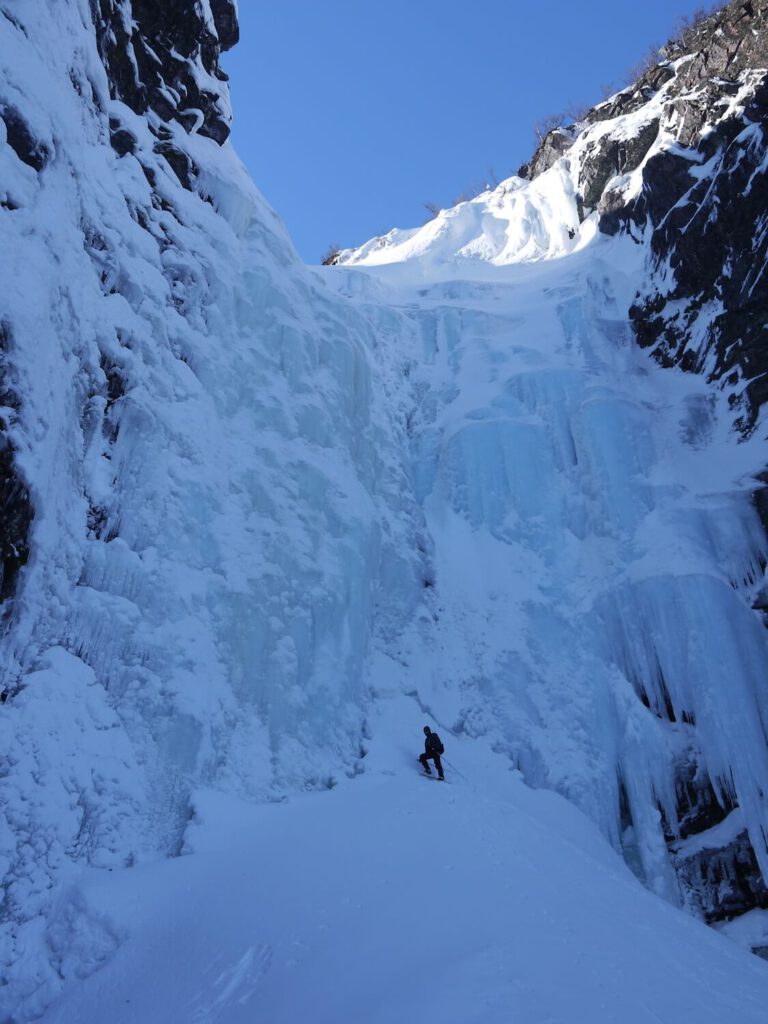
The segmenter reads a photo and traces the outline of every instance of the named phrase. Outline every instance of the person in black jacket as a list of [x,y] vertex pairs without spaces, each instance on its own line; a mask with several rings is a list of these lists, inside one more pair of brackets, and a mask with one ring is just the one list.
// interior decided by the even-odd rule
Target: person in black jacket
[[444,752],[444,747],[437,733],[432,732],[428,726],[424,726],[425,742],[425,749],[424,753],[420,755],[419,759],[426,773],[432,775],[428,762],[429,760],[433,760],[440,780],[444,780],[444,774],[441,762],[441,756]]

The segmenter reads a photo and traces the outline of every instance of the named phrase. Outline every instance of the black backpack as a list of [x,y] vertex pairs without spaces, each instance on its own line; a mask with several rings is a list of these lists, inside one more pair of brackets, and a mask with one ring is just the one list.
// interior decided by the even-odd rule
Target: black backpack
[[438,734],[432,732],[429,737],[429,752],[434,755],[436,753],[440,755],[444,754],[444,747]]

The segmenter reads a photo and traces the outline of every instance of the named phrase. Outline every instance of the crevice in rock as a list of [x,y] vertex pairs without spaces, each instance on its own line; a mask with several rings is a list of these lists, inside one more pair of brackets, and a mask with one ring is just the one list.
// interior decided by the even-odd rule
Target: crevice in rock
[[33,510],[29,491],[17,463],[15,446],[11,437],[11,428],[20,407],[18,393],[12,382],[8,356],[12,340],[12,332],[9,323],[0,322],[0,606],[16,595],[19,575],[30,556],[30,538]]

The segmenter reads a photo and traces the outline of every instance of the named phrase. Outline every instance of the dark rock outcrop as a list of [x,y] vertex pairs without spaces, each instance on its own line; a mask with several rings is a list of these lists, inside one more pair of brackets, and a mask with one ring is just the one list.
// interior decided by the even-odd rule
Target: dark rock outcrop
[[678,804],[677,835],[668,835],[670,852],[688,899],[709,923],[727,920],[753,907],[768,908],[768,891],[746,830],[739,822],[737,805],[727,792],[717,792],[696,750],[692,748],[677,766],[676,781]]
[[[740,426],[750,433],[768,396],[768,278],[763,271],[768,257],[768,174],[764,165],[768,147],[768,76],[763,77],[743,113],[715,126],[693,157],[666,152],[650,159],[641,196],[605,226],[609,231],[632,225],[650,229],[650,244],[656,270],[669,267],[674,275],[655,275],[653,288],[636,299],[631,314],[639,344],[649,347],[660,362],[706,373],[709,380],[722,381],[731,389],[731,399],[741,409]],[[712,167],[704,176],[699,169],[706,160]]]
[[100,54],[108,74],[111,94],[139,114],[154,113],[164,122],[176,121],[190,132],[198,132],[221,144],[229,137],[231,117],[226,89],[222,87],[228,78],[219,65],[220,54],[238,42],[239,32],[234,0],[214,0],[210,5],[213,21],[205,19],[202,6],[190,0],[91,0]]
[[42,171],[50,158],[50,152],[47,146],[35,137],[31,129],[22,115],[15,107],[5,103],[0,106],[0,115],[5,125],[7,142],[20,160],[38,172]]
[[706,771],[694,749],[687,751],[687,756],[677,765],[676,778],[677,802],[677,830],[682,840],[709,830],[720,824],[734,808],[734,802],[725,794],[718,796]]
[[663,49],[664,63],[647,71],[634,85],[587,115],[586,122],[593,123],[638,110],[664,86],[662,126],[678,143],[653,153],[642,168],[642,190],[629,201],[604,189],[611,176],[639,167],[659,131],[659,120],[648,122],[628,144],[604,135],[584,162],[580,180],[585,209],[598,208],[601,231],[611,234],[624,230],[649,241],[652,260],[651,287],[637,296],[630,313],[638,342],[663,364],[701,373],[728,388],[731,402],[739,408],[741,430],[750,433],[768,396],[768,278],[764,272],[768,251],[768,2],[733,2],[697,24]]
[[30,556],[30,533],[33,513],[29,492],[17,463],[16,450],[10,435],[13,422],[19,408],[19,397],[12,381],[7,355],[12,340],[10,326],[0,322],[0,606],[15,594],[20,571]]
[[768,892],[747,833],[744,829],[736,837],[721,845],[707,846],[690,855],[682,852],[674,858],[676,869],[689,897],[707,922],[712,923],[731,919],[743,913],[747,909],[768,909]]
[[596,143],[588,153],[582,165],[583,186],[582,197],[584,207],[590,209],[600,206],[608,182],[617,175],[621,175],[638,167],[656,139],[659,131],[659,121],[655,119],[642,126],[634,138],[618,140],[612,139],[604,144]]
[[548,132],[541,142],[530,161],[518,170],[518,175],[524,178],[533,179],[548,169],[569,150],[574,140],[574,133],[573,129],[558,127]]

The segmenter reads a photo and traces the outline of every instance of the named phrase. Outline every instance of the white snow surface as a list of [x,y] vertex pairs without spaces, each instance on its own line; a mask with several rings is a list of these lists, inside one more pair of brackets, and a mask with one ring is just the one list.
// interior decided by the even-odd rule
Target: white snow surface
[[589,125],[582,123],[570,127],[574,139],[566,155],[531,181],[515,175],[469,200],[442,210],[419,229],[395,229],[356,248],[343,250],[339,255],[341,265],[369,267],[408,262],[410,277],[422,262],[433,272],[436,266],[453,267],[456,274],[473,273],[465,265],[478,263],[500,266],[561,258],[589,245],[596,236],[598,216],[588,207],[580,218],[578,201],[585,165],[605,136],[622,144],[658,120],[659,132],[645,155],[633,172],[613,177],[603,191],[625,201],[638,193],[642,182],[642,167],[655,153],[674,144],[673,125],[664,111],[671,82],[636,111]]
[[392,263],[411,262],[425,256],[429,261],[456,265],[467,259],[500,265],[553,257],[571,252],[594,233],[594,223],[585,229],[580,228],[576,205],[576,186],[567,166],[560,160],[555,167],[533,182],[513,177],[477,197],[440,212],[423,227],[409,230],[394,229],[386,235],[373,239],[356,250],[345,250],[341,255],[341,262],[346,265],[378,266]]
[[[670,905],[684,902],[664,842],[661,813],[675,823],[674,765],[693,752],[720,794],[733,797],[765,872],[768,765],[765,629],[749,603],[761,585],[766,543],[749,495],[764,459],[760,431],[740,442],[726,397],[697,377],[659,368],[634,343],[625,312],[645,273],[643,246],[577,225],[572,173],[562,162],[531,185],[518,180],[325,272],[302,268],[281,224],[254,188],[231,148],[172,129],[200,170],[196,193],[184,190],[154,148],[148,122],[109,99],[85,0],[17,2],[18,22],[0,16],[0,84],[52,155],[38,174],[0,140],[5,196],[0,252],[13,387],[22,400],[6,417],[35,509],[32,550],[0,652],[11,699],[1,709],[0,849],[4,878],[0,1019],[95,1022],[416,1020],[437,1007],[444,1022],[757,1021],[765,1017],[768,967]],[[460,771],[443,789],[414,772],[424,722],[437,727]],[[135,132],[138,153],[118,158],[108,144],[108,113]],[[621,821],[622,786],[633,824]]]
[[412,739],[425,717],[414,698],[394,695],[378,702],[370,724],[374,735],[363,775],[330,791],[254,808],[209,791],[198,793],[185,856],[164,863],[109,873],[84,870],[71,876],[67,895],[89,918],[77,938],[92,940],[108,929],[123,945],[108,965],[85,981],[74,979],[65,998],[42,1018],[48,1024],[111,1020],[117,1024],[230,1024],[363,1021],[378,1024],[436,1019],[448,1024],[480,1024],[490,1020],[528,1024],[655,1024],[659,1021],[756,1024],[764,1021],[768,966],[644,890],[588,819],[557,794],[529,789],[505,757],[493,753],[485,740],[448,740],[447,757],[461,767],[463,777],[448,768],[446,784],[419,777],[414,770]]

